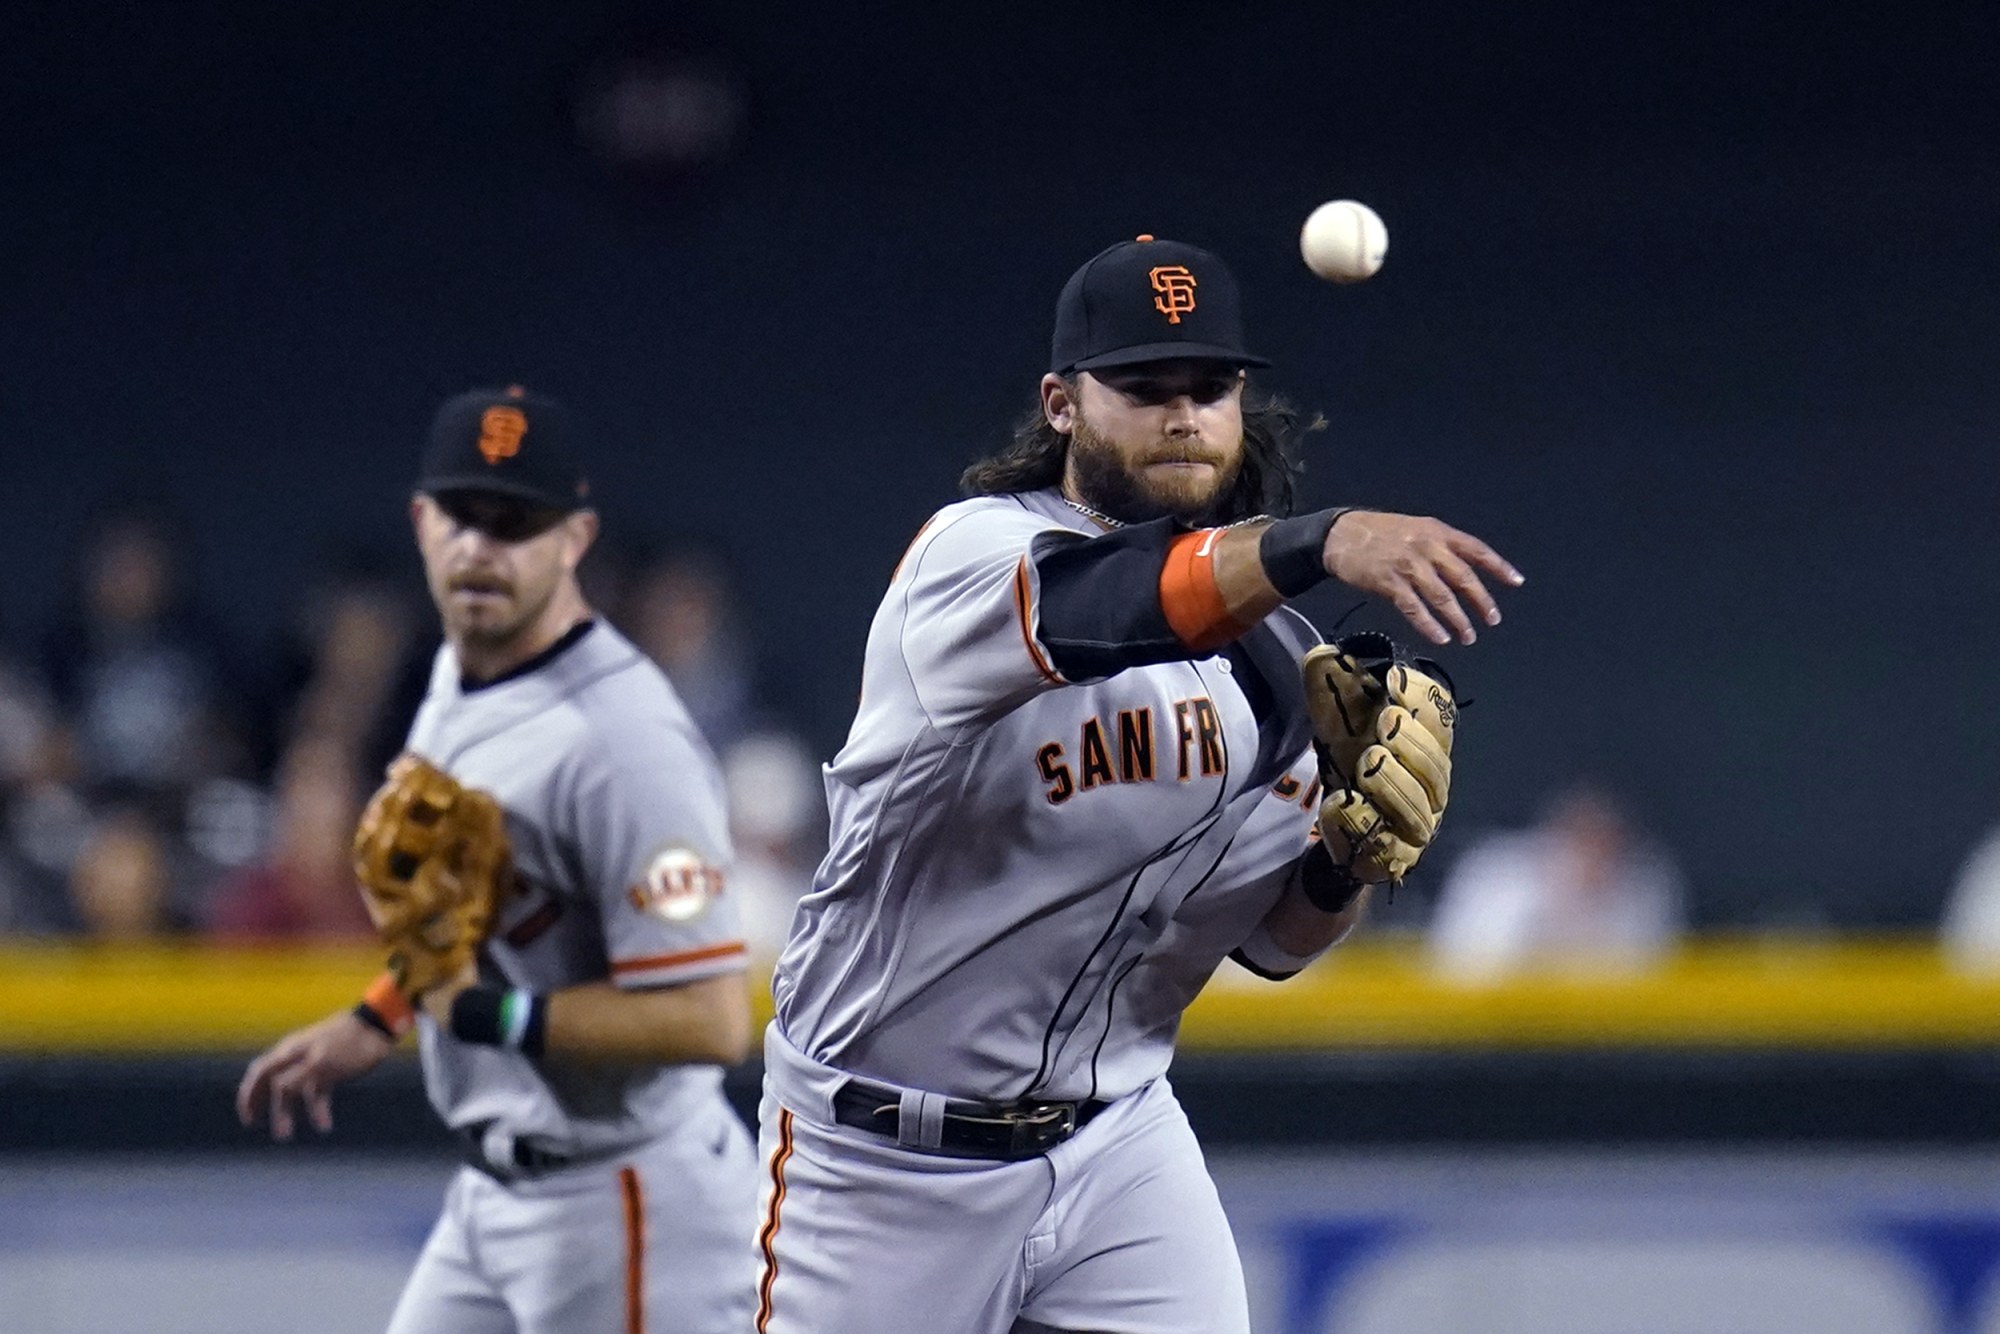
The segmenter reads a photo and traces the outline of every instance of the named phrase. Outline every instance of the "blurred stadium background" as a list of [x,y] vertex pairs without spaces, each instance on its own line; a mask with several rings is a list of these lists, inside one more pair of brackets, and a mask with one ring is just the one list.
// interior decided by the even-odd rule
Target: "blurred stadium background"
[[[1490,539],[1531,576],[1498,629],[1448,663],[1473,698],[1451,835],[1364,941],[1285,989],[1225,974],[1193,1014],[1176,1076],[1236,1218],[1263,1329],[1291,1334],[1904,1334],[2000,1332],[2000,851],[1999,718],[1982,701],[2000,652],[1992,447],[2000,414],[2000,172],[1993,167],[2000,19],[1987,4],[1679,7],[1023,4],[977,14],[895,0],[872,6],[76,3],[0,7],[0,134],[10,318],[0,323],[8,592],[0,614],[0,1329],[12,1333],[378,1329],[452,1165],[407,1062],[348,1091],[332,1141],[276,1151],[235,1128],[227,1098],[244,1056],[292,1024],[349,1001],[375,967],[341,853],[358,802],[400,736],[434,640],[402,509],[433,404],[467,385],[524,381],[569,400],[602,437],[597,601],[668,667],[728,764],[752,919],[768,956],[823,834],[814,770],[845,734],[868,616],[906,539],[1031,401],[1061,280],[1102,245],[1143,230],[1208,245],[1237,268],[1275,388],[1330,420],[1310,444],[1305,500],[1430,511]],[[1312,282],[1294,250],[1305,212],[1340,195],[1371,202],[1393,236],[1385,272],[1359,289]],[[1330,590],[1307,607],[1326,624],[1347,608]]]

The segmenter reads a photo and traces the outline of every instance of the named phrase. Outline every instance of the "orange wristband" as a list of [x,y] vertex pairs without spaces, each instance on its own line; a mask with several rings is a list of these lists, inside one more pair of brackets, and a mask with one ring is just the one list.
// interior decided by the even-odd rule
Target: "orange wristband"
[[415,1017],[413,1007],[397,986],[391,974],[384,972],[371,983],[364,994],[363,1002],[387,1024],[393,1035],[400,1037],[413,1026]]
[[1182,534],[1170,540],[1159,584],[1160,605],[1169,626],[1184,645],[1193,650],[1211,650],[1232,642],[1251,627],[1233,617],[1217,584],[1214,567],[1214,549],[1225,529],[1202,529]]

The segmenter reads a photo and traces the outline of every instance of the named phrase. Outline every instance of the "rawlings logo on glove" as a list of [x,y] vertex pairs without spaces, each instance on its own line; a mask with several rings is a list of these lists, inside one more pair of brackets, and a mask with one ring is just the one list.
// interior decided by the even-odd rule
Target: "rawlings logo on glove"
[[1434,837],[1449,798],[1452,742],[1459,712],[1451,682],[1436,662],[1405,658],[1385,635],[1363,632],[1311,650],[1302,663],[1307,702],[1313,722],[1324,796],[1317,823],[1333,862],[1361,883],[1398,883],[1417,862]]
[[388,966],[404,996],[413,999],[464,970],[487,935],[497,902],[511,880],[511,864],[503,813],[491,795],[465,786],[421,757],[406,753],[395,761],[361,817],[352,848],[364,901],[380,938],[389,950]]

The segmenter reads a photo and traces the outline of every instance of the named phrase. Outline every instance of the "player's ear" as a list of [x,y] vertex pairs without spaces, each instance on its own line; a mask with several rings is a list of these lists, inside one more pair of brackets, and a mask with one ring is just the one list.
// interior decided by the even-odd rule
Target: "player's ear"
[[420,540],[422,536],[422,526],[428,499],[422,492],[414,492],[410,498],[409,513],[413,531]]
[[574,512],[564,520],[572,554],[570,563],[573,570],[594,543],[600,530],[600,521],[596,510],[586,508]]
[[1042,409],[1048,424],[1060,434],[1068,435],[1073,431],[1075,414],[1075,387],[1058,374],[1048,373],[1040,383]]

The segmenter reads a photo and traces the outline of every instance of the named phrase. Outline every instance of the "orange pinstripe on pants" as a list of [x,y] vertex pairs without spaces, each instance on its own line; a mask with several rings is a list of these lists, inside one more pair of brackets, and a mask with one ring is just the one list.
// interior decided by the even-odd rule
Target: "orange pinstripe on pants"
[[619,1171],[619,1182],[622,1199],[626,1236],[626,1334],[644,1334],[644,1257],[645,1245],[643,1201],[637,1169],[626,1165]]
[[780,1226],[781,1209],[785,1194],[784,1168],[793,1151],[793,1113],[781,1108],[779,1115],[779,1144],[771,1159],[772,1187],[768,1214],[760,1231],[759,1240],[764,1269],[760,1285],[758,1310],[755,1328],[757,1334],[765,1334],[772,1314],[772,1294],[777,1272],[775,1242]]

